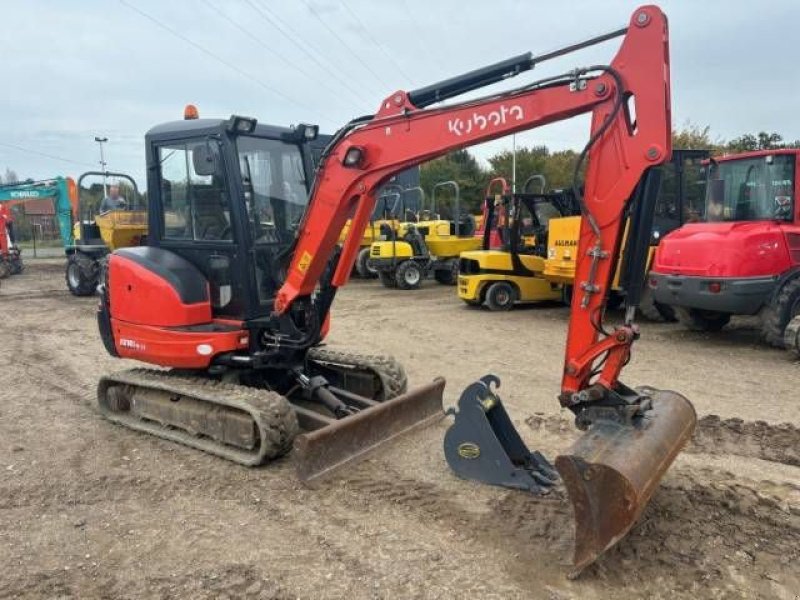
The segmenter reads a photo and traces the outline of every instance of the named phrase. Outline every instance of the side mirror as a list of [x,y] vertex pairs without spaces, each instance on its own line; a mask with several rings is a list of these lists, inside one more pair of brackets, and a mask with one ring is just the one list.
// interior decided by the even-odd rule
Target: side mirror
[[200,176],[212,176],[218,173],[219,154],[217,146],[209,141],[204,144],[199,144],[193,148],[192,154],[193,166],[195,173]]

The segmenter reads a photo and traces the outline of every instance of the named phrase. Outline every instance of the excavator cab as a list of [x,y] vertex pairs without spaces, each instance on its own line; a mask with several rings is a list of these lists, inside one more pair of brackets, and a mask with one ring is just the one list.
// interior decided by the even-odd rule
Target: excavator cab
[[293,132],[256,124],[254,120],[235,117],[232,122],[249,124],[253,130],[231,136],[225,129],[236,127],[216,120],[198,120],[165,125],[151,130],[147,136],[150,201],[148,246],[177,255],[190,263],[209,282],[213,317],[246,320],[269,316],[274,295],[306,207],[312,169],[310,153],[304,149],[304,140]]
[[[146,136],[148,179],[148,235],[145,245],[119,249],[110,256],[101,294],[98,323],[105,347],[110,354],[174,369],[170,371],[131,370],[105,376],[98,386],[97,408],[110,421],[202,450],[245,465],[257,465],[287,453],[294,443],[297,470],[302,480],[311,480],[354,460],[381,443],[416,426],[441,417],[442,378],[407,394],[404,369],[390,357],[335,351],[320,345],[328,330],[328,311],[334,292],[326,280],[308,298],[309,304],[280,316],[275,313],[275,296],[284,282],[306,214],[314,170],[310,143],[316,136],[316,126],[300,125],[290,129],[260,124],[256,120],[233,115],[230,119],[194,119],[167,123],[151,129]],[[327,258],[329,274],[339,258],[335,252]]]

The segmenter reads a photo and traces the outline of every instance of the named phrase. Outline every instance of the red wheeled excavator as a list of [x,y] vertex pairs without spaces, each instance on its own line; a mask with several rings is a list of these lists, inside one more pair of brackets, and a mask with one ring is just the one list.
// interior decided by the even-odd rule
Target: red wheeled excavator
[[[579,570],[623,537],[642,511],[661,478],[692,432],[696,418],[691,404],[677,393],[624,386],[618,379],[639,334],[633,320],[648,242],[657,182],[648,175],[671,155],[670,97],[667,19],[656,6],[638,8],[627,27],[538,57],[529,53],[411,92],[398,91],[385,98],[376,114],[355,119],[337,132],[324,151],[313,178],[307,148],[317,129],[306,124],[287,129],[262,125],[250,118],[184,120],[155,127],[147,135],[149,226],[147,246],[117,250],[110,257],[97,319],[104,345],[112,355],[170,368],[166,370],[135,369],[103,377],[98,386],[98,409],[112,421],[252,466],[293,450],[301,479],[313,479],[349,462],[396,435],[441,416],[443,378],[408,392],[402,367],[389,358],[336,352],[323,345],[336,290],[347,282],[376,199],[376,190],[397,172],[461,148],[591,112],[591,134],[575,172],[588,160],[584,189],[574,185],[584,215],[560,399],[586,433],[554,463],[572,501],[577,522],[575,564]],[[446,459],[459,475],[505,485],[516,476],[531,480],[514,486],[539,492],[557,479],[546,460],[523,446],[497,396],[498,379],[488,375],[465,390],[445,444]],[[536,81],[516,89],[446,106],[431,106],[530,70],[539,62],[618,37],[624,40],[610,65],[594,65]],[[603,325],[604,307],[624,236],[630,284],[624,323],[608,331]],[[494,449],[470,442],[469,408],[479,410],[496,443]],[[482,461],[497,449],[505,454],[505,463]],[[348,218],[353,221],[342,247],[338,238]]]

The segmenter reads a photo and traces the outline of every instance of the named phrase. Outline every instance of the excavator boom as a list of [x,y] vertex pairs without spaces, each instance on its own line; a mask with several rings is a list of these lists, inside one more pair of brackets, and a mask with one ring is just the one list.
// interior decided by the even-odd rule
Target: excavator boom
[[[575,170],[588,161],[583,195],[575,184],[583,215],[560,401],[575,414],[577,426],[587,432],[576,445],[556,462],[574,505],[578,527],[575,564],[580,569],[625,535],[643,509],[656,485],[691,433],[696,419],[690,403],[678,394],[629,389],[618,381],[620,372],[629,359],[631,346],[639,333],[632,321],[635,307],[627,306],[625,324],[609,332],[603,328],[603,315],[613,273],[620,252],[630,199],[651,168],[670,159],[671,151],[670,79],[667,19],[656,5],[636,8],[627,27],[538,57],[526,54],[412,92],[398,91],[385,98],[374,116],[354,120],[335,135],[322,157],[286,278],[274,301],[277,315],[311,302],[329,264],[346,220],[353,219],[332,277],[326,283],[334,290],[347,282],[358,250],[360,237],[374,208],[376,189],[396,172],[462,148],[588,113],[592,114],[589,141]],[[584,67],[509,91],[444,107],[428,106],[528,71],[542,61],[618,37],[624,38],[611,64]],[[488,379],[475,388],[487,415],[502,405],[493,398]],[[502,436],[506,446],[522,452],[525,446],[518,437]],[[492,427],[508,429],[511,422],[506,418],[492,418]],[[481,452],[473,448],[460,458],[474,461]],[[629,235],[628,248],[638,248],[635,235]],[[544,464],[532,454],[534,464]]]

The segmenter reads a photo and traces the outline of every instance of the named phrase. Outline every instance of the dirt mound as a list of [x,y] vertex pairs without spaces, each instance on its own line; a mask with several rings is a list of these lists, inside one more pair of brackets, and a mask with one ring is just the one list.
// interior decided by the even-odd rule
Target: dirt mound
[[723,419],[716,415],[707,415],[699,420],[689,451],[713,454],[730,454],[753,457],[794,466],[800,466],[800,428],[789,423],[771,424],[761,421],[746,421],[737,418]]
[[[716,415],[706,415],[698,420],[695,432],[686,450],[687,452],[717,455],[733,455],[749,457],[800,467],[800,428],[790,423],[771,424],[763,421],[747,421],[736,418],[723,419]],[[576,431],[570,420],[560,415],[551,415],[535,414],[526,418],[525,423],[534,431],[560,437],[575,436]]]

